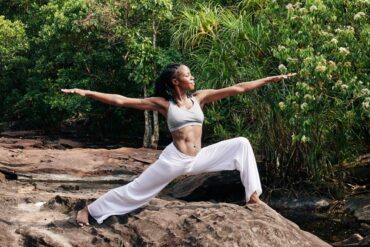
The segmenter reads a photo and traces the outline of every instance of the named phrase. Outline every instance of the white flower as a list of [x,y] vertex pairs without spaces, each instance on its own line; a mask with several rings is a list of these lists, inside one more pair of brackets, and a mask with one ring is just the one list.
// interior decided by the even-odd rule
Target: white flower
[[354,15],[354,20],[356,20],[360,19],[365,16],[367,15],[363,12],[358,12],[358,13]]
[[283,110],[287,107],[286,106],[284,102],[279,102],[279,104],[278,104],[280,109]]
[[322,64],[318,64],[315,68],[316,71],[319,72],[325,72],[326,70],[326,66]]
[[299,19],[299,16],[294,15],[294,17],[293,15],[290,19],[292,20]]
[[336,38],[332,38],[330,42],[336,45],[337,43],[338,45],[338,40]]
[[278,66],[279,71],[284,74],[287,72],[287,67],[286,69],[285,65],[281,64]]
[[305,100],[309,100],[313,99],[312,95],[308,94],[305,94],[304,97]]
[[344,67],[350,68],[351,66],[351,62],[345,62],[344,65]]
[[289,11],[294,9],[294,8],[292,4],[288,4],[287,6],[286,4],[286,9]]
[[299,61],[297,60],[299,59],[295,58],[288,57],[287,60],[288,61],[295,64],[296,63]]
[[370,0],[359,0],[359,2],[367,4],[370,4]]
[[310,11],[313,12],[317,10],[318,9],[317,6],[313,5],[310,7]]
[[349,85],[343,84],[341,86],[342,90],[346,91],[349,87],[347,86]]
[[301,104],[300,108],[303,110],[305,110],[308,106],[309,105],[305,102]]
[[320,34],[323,36],[331,36],[331,34],[325,31],[321,31]]
[[341,47],[339,49],[339,53],[344,54],[342,55],[346,55],[350,54],[350,52],[347,48]]
[[330,59],[328,63],[329,67],[329,68],[334,69],[338,68],[337,67],[335,62],[331,60]]
[[361,90],[361,94],[364,95],[370,95],[370,90],[366,88],[365,88]]
[[305,136],[304,134],[301,138],[301,141],[304,143],[310,141],[310,138]]
[[365,110],[369,109],[370,103],[370,97],[366,97],[368,98],[365,98],[364,102],[362,102],[362,105]]
[[355,31],[354,27],[351,26],[347,26],[346,28],[346,32],[350,34],[354,34],[355,32]]
[[287,48],[285,46],[281,45],[279,45],[278,48],[279,51],[285,50]]
[[306,8],[300,8],[298,11],[303,14],[307,12]]
[[333,89],[336,88],[336,89],[340,88],[343,83],[341,80],[338,80],[335,84],[333,88]]

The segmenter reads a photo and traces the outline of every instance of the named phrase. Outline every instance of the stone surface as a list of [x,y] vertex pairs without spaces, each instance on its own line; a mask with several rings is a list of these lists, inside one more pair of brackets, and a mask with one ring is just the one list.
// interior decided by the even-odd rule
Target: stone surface
[[345,205],[345,209],[352,213],[356,219],[362,222],[364,222],[368,224],[370,223],[370,193],[364,193],[359,195],[353,196],[349,198]]
[[274,199],[276,198],[271,198],[269,202],[274,208],[278,209],[282,209],[303,210],[321,210],[329,207],[330,205],[330,200],[325,198],[311,197],[306,196],[302,196],[298,198],[288,198],[290,197]]
[[7,181],[7,180],[4,174],[2,173],[0,173],[0,185],[2,183],[6,183]]
[[[201,246],[330,246],[315,236],[300,229],[297,225],[286,219],[266,205],[252,205],[245,207],[230,203],[190,202],[180,201],[170,195],[189,196],[197,189],[212,180],[217,181],[222,178],[217,174],[204,175],[204,179],[188,178],[179,178],[177,182],[183,181],[181,186],[176,186],[176,180],[172,185],[172,193],[164,193],[162,198],[153,199],[148,205],[127,215],[110,217],[101,225],[94,223],[89,227],[79,227],[74,220],[77,211],[109,189],[124,184],[124,180],[118,180],[113,176],[135,176],[141,172],[158,156],[159,152],[154,150],[122,148],[109,150],[105,149],[78,148],[68,149],[53,149],[31,145],[32,141],[23,139],[27,145],[18,139],[16,146],[9,146],[9,140],[2,139],[0,146],[0,169],[7,179],[6,183],[0,183],[0,246]],[[231,176],[230,181],[236,181],[235,174],[228,173],[222,175]],[[189,180],[193,182],[196,186],[190,186]]]

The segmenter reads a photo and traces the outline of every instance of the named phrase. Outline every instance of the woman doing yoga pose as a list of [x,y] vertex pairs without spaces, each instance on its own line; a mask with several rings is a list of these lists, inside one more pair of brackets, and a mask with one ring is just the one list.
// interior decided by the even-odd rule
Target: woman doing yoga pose
[[259,196],[262,192],[261,184],[253,151],[249,141],[243,137],[227,140],[202,148],[201,147],[202,125],[204,117],[202,109],[206,104],[231,96],[248,92],[269,83],[276,82],[294,76],[295,74],[273,76],[247,82],[242,82],[226,88],[201,90],[195,92],[190,95],[189,91],[195,90],[195,82],[190,70],[185,64],[170,64],[165,67],[155,84],[155,97],[143,98],[130,98],[114,94],[109,94],[79,89],[61,89],[65,93],[89,97],[108,104],[145,110],[157,111],[165,117],[173,139],[172,143],[165,148],[157,160],[152,164],[139,176],[131,182],[108,192],[78,212],[76,220],[81,225],[89,225],[89,214],[100,224],[111,215],[120,215],[128,213],[146,204],[154,197],[171,181],[178,176],[186,174],[195,174],[225,170],[239,170],[244,187],[247,203],[260,203]]

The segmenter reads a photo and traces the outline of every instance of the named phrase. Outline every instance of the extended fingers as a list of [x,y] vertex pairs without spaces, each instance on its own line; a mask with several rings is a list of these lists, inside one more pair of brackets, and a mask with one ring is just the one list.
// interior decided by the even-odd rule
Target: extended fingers
[[61,89],[62,92],[67,93],[72,93],[72,94],[76,93],[76,90],[74,89]]
[[296,73],[288,73],[290,74],[282,75],[281,75],[280,79],[287,79],[296,75],[298,74]]

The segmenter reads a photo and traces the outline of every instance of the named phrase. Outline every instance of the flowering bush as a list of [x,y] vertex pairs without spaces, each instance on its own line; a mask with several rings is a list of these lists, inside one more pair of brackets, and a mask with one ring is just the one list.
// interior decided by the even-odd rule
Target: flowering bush
[[286,85],[288,94],[280,99],[279,108],[286,121],[286,126],[291,133],[292,146],[299,148],[303,152],[301,157],[313,157],[301,161],[303,166],[309,168],[311,172],[321,171],[321,167],[327,164],[340,162],[349,157],[349,155],[366,148],[364,141],[369,132],[369,120],[370,116],[369,99],[369,57],[370,26],[367,22],[368,18],[363,10],[369,9],[370,1],[329,1],[314,0],[302,2],[288,3],[284,8],[276,3],[271,5],[267,12],[278,17],[277,10],[282,14],[272,22],[272,28],[276,30],[277,44],[273,50],[273,56],[278,59],[280,64],[277,68],[283,73],[287,71],[295,71],[300,74],[293,83]]
[[[298,72],[297,76],[288,81],[265,87],[246,96],[242,96],[208,108],[208,113],[211,117],[208,123],[214,126],[213,131],[220,139],[242,134],[258,143],[256,151],[262,153],[270,161],[271,179],[281,177],[286,185],[286,178],[291,178],[293,182],[297,177],[321,181],[326,175],[333,175],[332,164],[340,163],[362,152],[367,151],[369,135],[370,102],[369,87],[369,59],[370,35],[369,14],[370,1],[366,0],[355,1],[333,0],[281,1],[262,1],[241,1],[237,7],[223,8],[219,6],[213,7],[212,18],[216,20],[211,31],[206,32],[200,28],[209,22],[200,19],[194,24],[193,10],[186,12],[177,27],[181,27],[181,34],[175,33],[175,41],[190,53],[190,62],[197,71],[200,80],[209,81],[203,87],[219,87],[233,84],[237,81],[252,79],[276,73]],[[210,7],[202,7],[197,12],[212,12]],[[226,114],[227,118],[219,118],[220,113]],[[195,43],[185,43],[198,37]],[[246,106],[241,109],[240,105]]]

